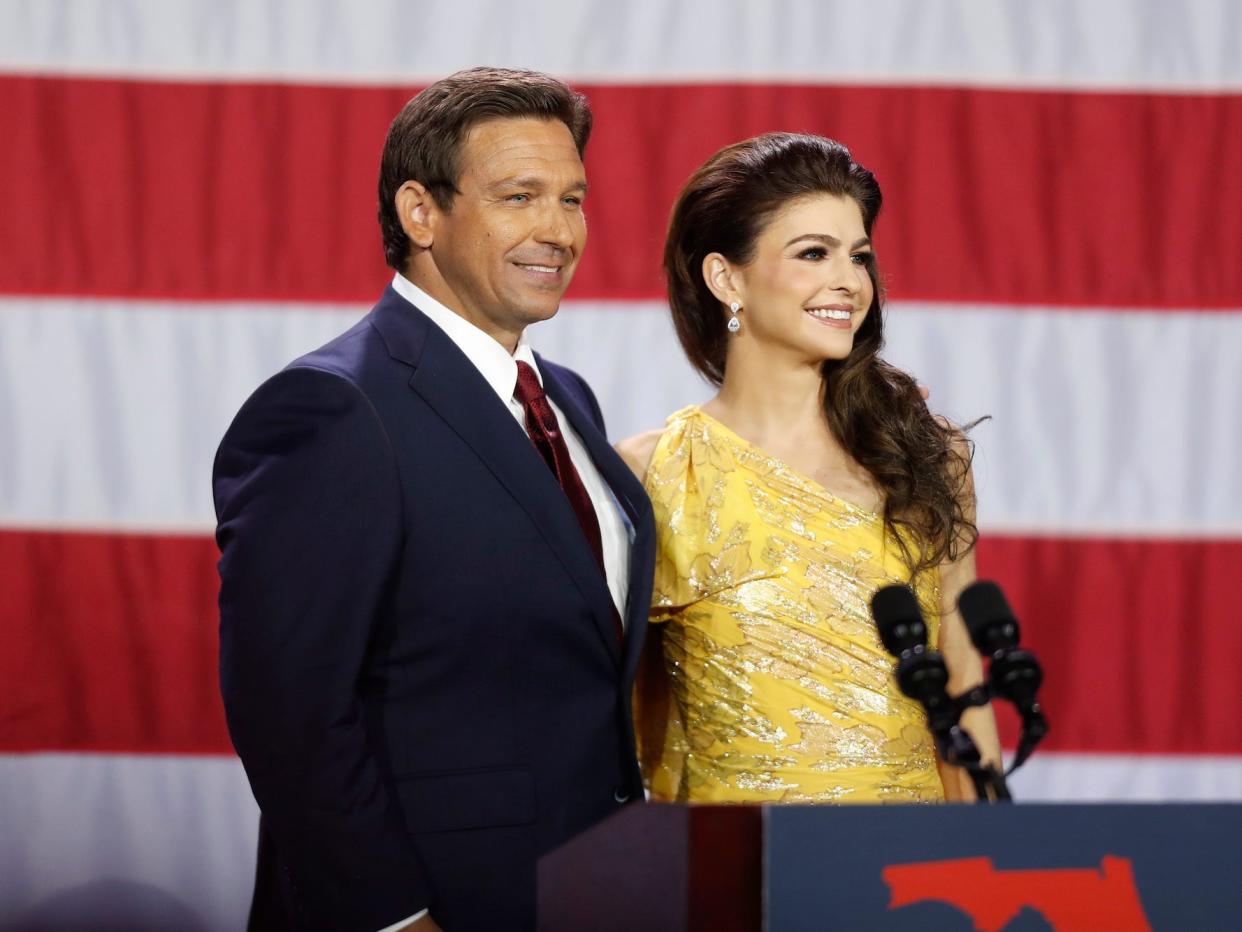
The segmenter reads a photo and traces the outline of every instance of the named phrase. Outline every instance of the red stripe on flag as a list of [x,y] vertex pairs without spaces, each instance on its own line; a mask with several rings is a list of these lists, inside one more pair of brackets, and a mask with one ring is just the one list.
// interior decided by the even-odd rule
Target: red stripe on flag
[[[1242,225],[1242,157],[1242,96],[1030,92],[915,87],[735,86],[606,86],[584,87],[596,111],[596,131],[589,152],[591,242],[570,297],[625,299],[660,297],[659,250],[672,198],[693,168],[720,146],[767,130],[813,131],[842,139],[880,177],[888,206],[877,232],[878,251],[894,296],[911,299],[1071,305],[1242,308],[1242,265],[1235,261]],[[386,125],[413,89],[145,82],[8,76],[0,79],[0,197],[6,209],[0,232],[0,292],[206,299],[371,301],[385,278],[375,211],[376,172]]]
[[1020,620],[1024,645],[1036,651],[1047,674],[1041,696],[1053,726],[1044,746],[1064,751],[1242,754],[1242,678],[1237,671],[1238,567],[1242,565],[1242,540],[1175,541],[998,537],[984,536],[979,549],[979,575],[999,581]]
[[141,752],[232,753],[219,696],[217,672],[218,636],[216,549],[211,537],[181,537],[0,531],[0,596],[3,600],[5,646],[0,652],[0,676],[4,697],[0,731],[0,751],[75,750]]
[[[0,682],[5,684],[0,751],[61,750],[228,753],[230,749],[217,691],[216,550],[210,538],[0,531],[0,590],[4,599],[5,650],[0,651]],[[1048,672],[1043,697],[1053,726],[1046,747],[1064,751],[1242,754],[1242,679],[1236,675],[1236,567],[1242,564],[1242,541],[1103,540],[984,537],[979,556],[981,574],[1001,582],[1022,622],[1024,643],[1036,651]]]

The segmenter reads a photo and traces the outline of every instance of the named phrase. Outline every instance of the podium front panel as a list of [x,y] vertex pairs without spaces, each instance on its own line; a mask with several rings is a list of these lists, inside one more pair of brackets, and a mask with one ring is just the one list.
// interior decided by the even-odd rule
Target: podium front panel
[[1242,807],[1234,805],[1021,805],[1005,806],[767,806],[764,816],[764,901],[767,932],[807,930],[1019,930],[1242,929]]

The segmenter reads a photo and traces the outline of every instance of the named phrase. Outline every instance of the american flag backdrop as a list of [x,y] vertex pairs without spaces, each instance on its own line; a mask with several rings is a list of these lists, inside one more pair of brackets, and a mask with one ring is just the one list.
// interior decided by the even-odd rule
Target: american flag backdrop
[[1242,799],[1242,322],[1242,6],[1229,0],[1024,0],[567,2],[360,0],[0,0],[0,927],[23,927],[39,916],[115,908],[178,928],[231,929],[243,924],[253,872],[257,811],[227,737],[217,687],[216,557],[209,475],[214,449],[234,412],[261,380],[362,316],[388,281],[374,212],[378,158],[389,119],[426,82],[475,63],[533,67],[563,76],[590,97],[597,121],[587,157],[589,245],[560,315],[530,332],[537,350],[582,372],[597,390],[613,440],[660,424],[667,413],[710,394],[682,359],[664,305],[658,259],[669,205],[691,170],[723,144],[769,130],[813,131],[842,140],[877,174],[887,198],[875,241],[890,295],[888,356],[930,388],[932,407],[959,421],[991,415],[976,431],[982,574],[1003,584],[1047,673],[1044,695],[1054,731],[1012,786],[1019,799]]

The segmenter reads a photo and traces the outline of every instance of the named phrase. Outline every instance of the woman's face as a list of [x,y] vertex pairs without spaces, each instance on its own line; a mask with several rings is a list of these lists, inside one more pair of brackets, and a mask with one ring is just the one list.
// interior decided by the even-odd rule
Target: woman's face
[[874,296],[874,287],[866,269],[872,252],[858,204],[852,198],[823,194],[800,198],[784,207],[758,236],[753,259],[744,266],[732,268],[732,280],[743,308],[741,313],[742,329],[736,338],[757,341],[774,352],[793,357],[795,362],[812,363],[845,358],[852,349],[854,335],[864,320]]

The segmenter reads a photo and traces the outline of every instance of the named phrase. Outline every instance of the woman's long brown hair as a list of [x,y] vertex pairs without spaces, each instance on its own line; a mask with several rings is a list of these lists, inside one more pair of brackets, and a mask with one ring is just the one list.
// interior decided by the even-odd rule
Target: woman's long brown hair
[[[691,363],[714,385],[723,382],[728,338],[725,309],[706,285],[702,272],[703,258],[716,251],[740,266],[752,260],[757,238],[778,211],[797,199],[823,194],[849,197],[858,203],[869,238],[882,203],[882,193],[872,173],[854,161],[848,149],[835,141],[812,135],[770,133],[734,144],[719,151],[694,173],[681,192],[672,211],[664,255],[669,300],[678,337]],[[913,379],[880,358],[883,341],[883,292],[873,253],[866,264],[875,295],[847,358],[823,363],[825,417],[833,433],[848,453],[871,474],[884,496],[883,516],[888,530],[904,529],[916,548],[912,550],[903,535],[895,534],[911,571],[916,573],[967,553],[977,541],[977,529],[967,509],[972,507],[966,487],[973,447],[960,431],[930,413]]]

